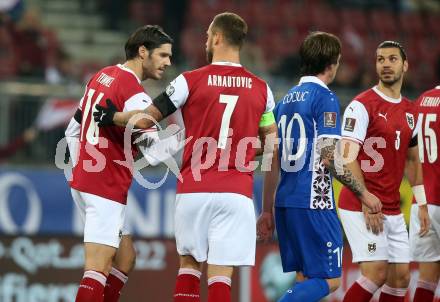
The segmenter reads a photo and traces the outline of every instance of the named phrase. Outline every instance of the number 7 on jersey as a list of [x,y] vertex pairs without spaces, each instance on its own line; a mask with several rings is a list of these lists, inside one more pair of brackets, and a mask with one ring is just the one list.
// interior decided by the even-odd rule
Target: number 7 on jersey
[[229,131],[230,120],[235,107],[238,100],[239,96],[235,95],[230,95],[220,94],[219,102],[221,103],[225,103],[226,105],[225,109],[223,113],[218,142],[218,148],[222,149],[226,149],[226,144]]

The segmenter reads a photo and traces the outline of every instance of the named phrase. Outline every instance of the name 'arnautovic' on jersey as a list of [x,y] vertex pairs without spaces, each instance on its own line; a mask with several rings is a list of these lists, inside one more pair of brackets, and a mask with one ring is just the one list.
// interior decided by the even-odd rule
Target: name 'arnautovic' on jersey
[[428,204],[440,206],[440,164],[438,144],[440,139],[440,86],[437,87],[422,94],[417,101],[418,108],[417,106],[418,117],[421,126],[418,138],[419,153],[423,169],[423,177],[425,190]]
[[281,140],[279,150],[281,169],[281,178],[276,195],[276,206],[318,209],[334,209],[334,199],[332,187],[332,177],[321,161],[317,146],[317,140],[321,138],[333,138],[340,139],[340,111],[338,98],[321,80],[313,76],[301,77],[300,84],[294,87],[279,101],[274,112],[278,127],[278,133]]
[[[395,215],[400,213],[400,197],[399,188],[403,177],[408,148],[417,145],[417,134],[419,126],[417,122],[416,105],[409,100],[403,97],[397,99],[388,97],[375,87],[357,95],[345,110],[342,132],[343,137],[354,141],[362,146],[357,157],[362,170],[366,186],[370,192],[377,196],[382,201],[384,214]],[[361,203],[351,191],[344,187],[339,198],[339,207],[348,210],[361,211]]]
[[[100,104],[106,106],[105,102],[107,98],[111,99],[119,111],[142,110],[152,104],[152,100],[145,92],[140,80],[134,72],[122,65],[104,67],[92,77],[87,85],[85,93],[80,103],[80,109],[82,113],[82,120],[80,125],[78,161],[74,168],[71,187],[80,191],[96,195],[124,204],[126,203],[128,191],[132,181],[132,174],[129,166],[124,166],[117,162],[126,162],[124,147],[124,134],[125,128],[115,126],[99,128],[94,121],[92,114],[95,104]],[[156,127],[141,132],[152,138],[158,136]],[[137,152],[130,140],[129,151],[134,156]]]
[[176,108],[181,108],[187,138],[192,138],[184,147],[181,170],[182,182],[177,183],[177,193],[216,192],[227,192],[241,194],[252,198],[253,172],[251,161],[255,158],[256,145],[252,143],[257,140],[260,120],[264,112],[271,112],[275,105],[272,93],[269,87],[265,82],[248,71],[239,64],[224,62],[216,62],[199,69],[183,73],[170,83],[166,90],[167,95]]

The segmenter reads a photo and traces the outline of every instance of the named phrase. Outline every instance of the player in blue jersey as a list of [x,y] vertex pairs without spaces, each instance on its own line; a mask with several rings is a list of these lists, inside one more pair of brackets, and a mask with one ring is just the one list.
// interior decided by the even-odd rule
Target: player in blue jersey
[[[272,235],[274,229],[272,209],[275,201],[275,220],[284,272],[297,271],[297,283],[286,292],[279,302],[296,301],[318,301],[338,288],[340,284],[343,242],[341,226],[336,213],[332,185],[332,175],[353,191],[372,212],[381,212],[381,203],[377,197],[368,192],[364,185],[354,177],[351,171],[344,164],[341,156],[337,157],[338,143],[340,136],[340,114],[338,98],[327,86],[335,78],[341,55],[341,47],[339,39],[334,35],[322,32],[313,32],[305,39],[300,48],[301,66],[302,77],[298,85],[293,87],[279,102],[274,112],[278,127],[278,133],[281,140],[278,155],[273,158],[271,171],[266,172],[263,193],[263,212],[258,221],[258,236],[265,241]],[[279,173],[282,178],[278,184]]]

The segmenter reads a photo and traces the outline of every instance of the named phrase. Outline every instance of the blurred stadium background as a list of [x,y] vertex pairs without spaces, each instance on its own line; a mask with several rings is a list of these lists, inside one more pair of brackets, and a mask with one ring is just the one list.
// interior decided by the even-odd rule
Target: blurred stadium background
[[[440,1],[432,0],[174,0],[0,0],[0,283],[0,302],[73,301],[82,268],[81,228],[78,215],[74,208],[63,171],[55,166],[55,154],[58,143],[63,137],[65,125],[75,110],[88,78],[102,66],[124,62],[123,46],[131,30],[145,24],[159,24],[175,39],[173,64],[162,81],[146,83],[147,92],[154,98],[179,72],[205,65],[206,30],[214,14],[227,10],[238,13],[249,23],[249,38],[242,52],[242,64],[269,82],[277,100],[299,79],[298,47],[308,31],[321,30],[338,34],[343,44],[342,62],[337,78],[331,86],[340,97],[343,107],[359,92],[375,84],[374,51],[379,42],[390,39],[401,41],[408,52],[410,68],[405,80],[403,93],[413,99],[423,91],[440,83]],[[128,218],[137,239],[138,260],[136,269],[123,293],[122,301],[171,301],[177,264],[173,234],[173,208],[175,179],[170,175],[158,190],[147,191],[134,182],[130,195]],[[274,243],[258,247],[257,265],[254,269],[245,268],[236,273],[233,293],[235,302],[257,302],[274,301],[290,283],[294,275],[282,275],[276,247]],[[349,247],[345,248],[343,286],[327,300],[340,302],[344,292],[360,273],[351,264]],[[412,197],[407,184],[402,184],[403,210],[408,218],[408,210]],[[163,177],[165,169],[157,168],[145,172],[146,179],[157,181]],[[255,187],[256,207],[260,209],[261,177],[257,172]],[[412,272],[413,285],[417,275],[415,268]],[[337,196],[341,185],[336,183],[335,191]]]

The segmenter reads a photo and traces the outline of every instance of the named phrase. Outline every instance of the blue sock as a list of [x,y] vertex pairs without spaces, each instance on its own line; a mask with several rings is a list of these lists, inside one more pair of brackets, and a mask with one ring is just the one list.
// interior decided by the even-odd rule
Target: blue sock
[[327,281],[324,279],[312,278],[314,279],[309,279],[302,282],[297,283],[284,294],[277,302],[317,302],[329,294],[330,290]]

